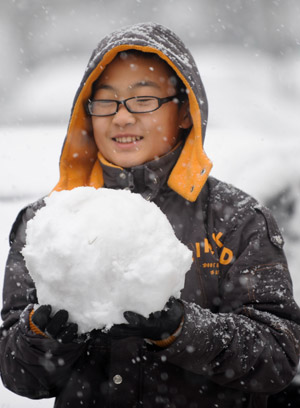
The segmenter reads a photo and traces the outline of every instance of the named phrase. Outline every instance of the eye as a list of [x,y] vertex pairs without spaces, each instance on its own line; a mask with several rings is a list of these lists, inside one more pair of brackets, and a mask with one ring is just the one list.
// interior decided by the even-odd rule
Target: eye
[[94,114],[100,116],[104,116],[114,114],[116,110],[117,106],[117,102],[113,100],[107,100],[96,100],[92,101],[91,108],[92,114]]
[[105,107],[109,107],[115,105],[115,101],[111,100],[98,100],[94,102],[100,106]]
[[144,105],[151,104],[156,101],[154,98],[137,98],[136,101],[136,103]]
[[142,96],[139,97],[131,98],[127,101],[127,105],[132,111],[140,113],[144,113],[153,111],[157,109],[158,107],[158,101],[159,100],[154,97]]

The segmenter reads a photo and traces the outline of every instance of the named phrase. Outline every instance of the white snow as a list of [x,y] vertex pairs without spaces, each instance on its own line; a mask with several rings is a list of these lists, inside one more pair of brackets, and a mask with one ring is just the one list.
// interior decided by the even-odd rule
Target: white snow
[[155,204],[147,201],[140,195],[125,190],[97,189],[90,187],[80,187],[70,191],[54,192],[45,199],[46,206],[40,209],[34,218],[28,222],[26,247],[22,251],[28,269],[36,285],[39,304],[51,304],[55,310],[65,309],[69,312],[70,320],[78,324],[80,333],[102,328],[110,328],[113,324],[126,323],[123,314],[127,309],[148,317],[151,312],[162,310],[171,296],[180,297],[180,291],[184,287],[185,275],[192,263],[192,252],[178,240],[167,218]]

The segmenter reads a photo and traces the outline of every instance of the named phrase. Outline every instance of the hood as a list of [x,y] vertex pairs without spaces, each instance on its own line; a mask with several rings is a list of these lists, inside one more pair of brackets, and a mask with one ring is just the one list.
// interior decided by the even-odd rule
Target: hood
[[54,190],[70,190],[79,186],[93,186],[97,188],[103,187],[103,178],[102,169],[97,156],[98,152],[92,133],[91,120],[86,111],[86,103],[92,92],[92,86],[105,68],[119,52],[129,49],[134,49],[146,52],[156,53],[162,59],[166,61],[182,80],[189,92],[188,96],[193,124],[191,131],[187,137],[181,154],[169,177],[168,186],[189,201],[195,201],[206,181],[212,165],[203,149],[203,144],[207,122],[208,106],[205,91],[195,62],[191,54],[180,39],[170,30],[160,25],[153,23],[142,23],[120,29],[105,37],[98,45],[92,54],[77,92],[74,99],[69,124],[60,159],[60,179]]

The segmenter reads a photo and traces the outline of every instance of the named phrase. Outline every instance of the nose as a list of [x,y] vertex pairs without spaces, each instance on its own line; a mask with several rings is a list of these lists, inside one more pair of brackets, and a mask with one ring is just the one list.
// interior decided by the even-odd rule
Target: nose
[[134,115],[128,111],[124,105],[120,104],[117,112],[113,117],[113,118],[112,122],[116,125],[122,127],[129,125],[135,124],[136,120],[135,116]]

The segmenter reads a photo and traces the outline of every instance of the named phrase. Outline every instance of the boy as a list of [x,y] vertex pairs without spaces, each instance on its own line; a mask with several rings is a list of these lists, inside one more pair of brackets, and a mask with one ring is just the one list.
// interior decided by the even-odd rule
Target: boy
[[298,363],[300,311],[293,298],[291,281],[282,247],[284,243],[270,212],[244,193],[209,176],[211,164],[204,152],[203,145],[207,119],[207,103],[204,89],[193,58],[179,39],[167,29],[155,24],[140,24],[116,32],[105,38],[94,51],[75,99],[60,162],[60,180],[54,190],[71,189],[80,186],[92,186],[99,188],[129,189],[156,203],[169,219],[178,238],[194,251],[194,259],[179,300],[171,299],[164,311],[155,313],[146,318],[130,311],[124,313],[128,324],[114,326],[107,334],[97,330],[79,338],[76,333],[76,322],[69,323],[67,311],[59,311],[53,316],[49,304],[34,308],[38,298],[20,252],[26,241],[26,223],[44,203],[34,203],[19,214],[11,233],[11,250],[8,260],[4,288],[3,324],[1,344],[1,373],[4,384],[14,392],[32,398],[56,397],[55,407],[209,407],[267,407],[267,395],[280,391],[292,380]]

